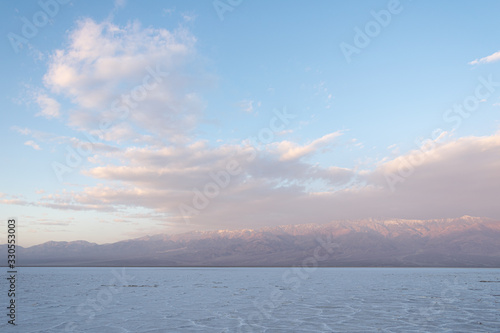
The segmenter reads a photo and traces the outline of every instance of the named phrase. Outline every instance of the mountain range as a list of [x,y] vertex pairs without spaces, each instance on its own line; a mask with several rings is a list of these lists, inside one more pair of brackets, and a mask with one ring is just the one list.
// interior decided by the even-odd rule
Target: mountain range
[[[239,230],[197,231],[174,235],[155,235],[100,245],[84,241],[62,242],[50,242],[25,248],[17,247],[17,266],[229,266],[326,266],[439,267],[500,267],[500,221],[487,218],[464,216],[459,218],[424,220],[409,220],[399,219],[383,220],[371,219],[351,221],[336,221],[326,224],[285,225],[254,230],[247,229]],[[0,245],[0,252],[7,253],[6,245]]]

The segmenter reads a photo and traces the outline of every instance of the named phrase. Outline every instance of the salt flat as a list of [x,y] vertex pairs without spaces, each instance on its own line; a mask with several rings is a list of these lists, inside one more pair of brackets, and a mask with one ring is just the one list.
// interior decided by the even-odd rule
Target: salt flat
[[[9,325],[5,314],[1,315],[0,331],[29,333],[40,332],[85,332],[108,333],[135,332],[142,333],[167,332],[500,332],[500,269],[414,268],[141,268],[36,268],[19,268],[17,287],[17,327]],[[7,279],[2,279],[0,285],[2,304],[7,304]],[[2,268],[2,276],[6,276],[6,269]]]

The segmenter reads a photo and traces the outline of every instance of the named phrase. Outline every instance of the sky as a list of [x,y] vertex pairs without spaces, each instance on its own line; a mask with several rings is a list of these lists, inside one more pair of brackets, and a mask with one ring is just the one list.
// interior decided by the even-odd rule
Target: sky
[[[467,215],[500,219],[498,192],[500,188],[500,28],[498,1],[300,1],[296,0],[252,1],[245,0],[111,1],[44,0],[19,2],[3,1],[0,5],[1,62],[0,99],[3,107],[0,116],[0,208],[2,218],[17,217],[19,244],[29,246],[45,242],[82,240],[105,243],[160,233],[171,234],[194,230],[249,229],[288,224],[321,223],[343,219],[421,219],[452,218]],[[6,243],[6,228],[1,228],[0,243]]]

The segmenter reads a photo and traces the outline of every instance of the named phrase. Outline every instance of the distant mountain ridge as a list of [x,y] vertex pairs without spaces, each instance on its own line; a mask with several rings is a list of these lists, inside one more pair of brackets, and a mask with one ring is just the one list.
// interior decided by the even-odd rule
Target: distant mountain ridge
[[[326,224],[285,225],[276,227],[267,227],[256,230],[247,229],[237,230],[197,231],[174,235],[155,235],[100,245],[84,241],[64,242],[50,242],[17,250],[18,266],[297,266],[302,265],[335,266],[452,267],[500,267],[500,221],[486,218],[464,216],[450,219],[416,220],[393,219],[389,220],[370,219],[351,221],[336,221]],[[6,253],[6,245],[1,245],[0,250]]]

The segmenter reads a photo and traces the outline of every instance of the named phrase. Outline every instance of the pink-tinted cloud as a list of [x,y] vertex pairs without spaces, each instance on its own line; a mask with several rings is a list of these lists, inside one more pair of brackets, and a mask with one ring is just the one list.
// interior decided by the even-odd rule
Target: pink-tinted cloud
[[323,148],[331,144],[334,140],[342,135],[342,131],[335,131],[337,132],[330,133],[319,138],[306,145],[302,146],[296,144],[296,143],[288,141],[283,141],[273,144],[281,155],[281,160],[290,160],[297,159],[316,152],[318,149]]
[[41,150],[40,146],[35,142],[33,140],[29,140],[24,143],[24,145],[29,146],[36,150]]
[[36,115],[38,116],[42,116],[49,119],[52,118],[59,118],[60,116],[60,104],[54,99],[40,92],[36,98],[36,101],[39,106],[42,110]]
[[[113,153],[127,161],[126,165],[110,165],[89,169],[86,175],[105,181],[112,181],[118,185],[99,185],[71,195],[76,208],[119,210],[123,207],[139,207],[162,215],[165,222],[185,223],[178,206],[184,204],[193,206],[194,188],[204,194],[204,185],[216,182],[210,174],[220,173],[230,159],[237,161],[242,172],[230,177],[228,185],[220,187],[216,196],[209,198],[209,204],[190,217],[193,228],[241,228],[294,223],[323,222],[339,219],[379,217],[384,218],[436,218],[468,215],[500,217],[500,211],[497,201],[497,192],[500,187],[500,133],[487,137],[468,137],[437,144],[425,151],[413,151],[383,163],[373,170],[363,171],[357,175],[353,170],[335,167],[324,168],[295,160],[282,161],[281,155],[262,152],[249,161],[250,152],[235,146],[225,146],[218,148],[209,148],[203,142],[190,148],[165,148],[158,150],[143,148],[132,148],[122,152]],[[387,180],[387,175],[401,170],[405,160],[419,161],[414,167],[414,171],[397,184],[393,192]],[[310,189],[309,185],[316,182],[341,185],[322,191]],[[196,150],[200,146],[205,149]]]

